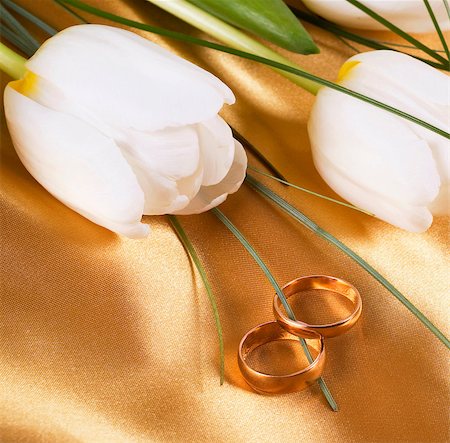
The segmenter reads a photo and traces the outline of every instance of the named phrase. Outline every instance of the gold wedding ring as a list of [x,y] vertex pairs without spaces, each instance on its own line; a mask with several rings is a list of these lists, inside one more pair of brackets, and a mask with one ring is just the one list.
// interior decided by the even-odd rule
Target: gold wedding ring
[[[312,276],[300,277],[288,283],[282,288],[286,299],[296,294],[301,294],[301,292],[318,289],[336,293],[341,295],[349,300],[353,303],[353,312],[347,317],[334,323],[324,324],[309,324],[298,319],[292,321],[285,313],[278,295],[275,295],[273,302],[273,311],[276,319],[282,328],[294,335],[301,337],[314,337],[317,333],[324,337],[335,337],[344,333],[350,329],[357,322],[362,310],[362,302],[361,297],[358,291],[354,286],[347,282],[338,278],[321,275],[314,275]],[[322,292],[320,294],[326,296],[326,293]],[[301,312],[297,316],[301,318]]]
[[283,375],[266,374],[255,369],[249,365],[248,358],[252,352],[261,346],[274,341],[285,340],[295,340],[296,344],[300,347],[301,345],[297,336],[291,334],[286,330],[281,327],[279,323],[275,321],[271,321],[257,326],[248,332],[241,341],[238,354],[238,361],[241,372],[248,384],[255,390],[260,393],[269,394],[275,394],[295,392],[302,390],[316,381],[321,375],[323,371],[325,360],[325,351],[323,337],[313,332],[309,332],[311,337],[305,340],[308,347],[316,350],[314,359],[307,367],[302,370]]

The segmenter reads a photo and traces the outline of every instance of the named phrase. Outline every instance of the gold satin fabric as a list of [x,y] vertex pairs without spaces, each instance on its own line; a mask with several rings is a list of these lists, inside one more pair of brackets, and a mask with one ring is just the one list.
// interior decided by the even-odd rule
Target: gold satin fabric
[[[221,207],[254,245],[281,284],[306,274],[331,274],[352,282],[361,292],[364,306],[361,320],[349,334],[327,341],[325,378],[341,410],[335,414],[329,409],[317,385],[299,393],[273,397],[255,394],[246,385],[237,369],[236,349],[243,334],[258,323],[271,320],[272,287],[246,251],[211,213],[180,218],[210,277],[223,324],[226,353],[226,382],[219,387],[217,338],[211,310],[200,279],[178,239],[164,217],[145,217],[153,232],[147,239],[138,241],[122,238],[84,219],[53,198],[25,171],[12,147],[2,113],[1,178],[1,288],[1,292],[0,437],[1,442],[235,442],[448,442],[449,415],[448,351],[404,306],[350,259],[281,213],[270,203],[245,186]],[[266,67],[228,55],[143,34],[216,74],[234,90],[238,103],[223,110],[223,116],[282,169],[291,181],[327,195],[335,196],[314,170],[305,127],[314,98]],[[265,180],[270,186],[361,255],[392,282],[448,336],[448,218],[437,219],[426,234],[410,234],[369,217]],[[340,66],[353,52],[332,35],[308,26],[323,52],[317,56],[288,55],[304,67],[327,78],[334,79]],[[133,19],[199,35],[188,26],[142,0],[89,1],[93,4]],[[77,22],[51,1],[19,1],[59,29]],[[435,47],[439,41],[431,35],[422,38]],[[377,34],[380,40],[394,37]]]

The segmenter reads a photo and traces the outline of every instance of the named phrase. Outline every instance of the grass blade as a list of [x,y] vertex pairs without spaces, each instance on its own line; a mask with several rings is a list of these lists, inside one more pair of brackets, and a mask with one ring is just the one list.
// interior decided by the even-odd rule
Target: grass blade
[[330,81],[290,66],[250,53],[201,39],[185,34],[145,24],[124,18],[93,7],[79,0],[57,0],[60,2],[65,3],[92,14],[134,28],[165,36],[177,40],[194,44],[227,53],[258,62],[312,81],[343,93],[385,110],[422,126],[450,140],[449,133],[429,123],[425,122],[418,118],[364,95],[348,89]]
[[357,0],[345,0],[362,11],[383,25],[387,28],[432,57],[441,62],[446,66],[450,65],[448,60],[447,60],[439,54],[435,53],[432,49],[422,43],[389,21],[384,18],[368,7]]
[[[362,36],[350,31],[324,19],[316,15],[305,12],[290,5],[290,8],[298,18],[325,30],[335,35],[376,50],[392,50],[404,53],[390,46],[396,46],[411,49],[420,49],[415,46],[412,46],[380,41]],[[412,54],[407,54],[438,69],[450,70],[448,64],[444,65],[444,64],[425,59],[419,56]],[[435,52],[442,52],[438,50],[431,49]]]
[[266,167],[273,173],[275,177],[279,178],[281,180],[287,180],[283,175],[265,156],[252,144],[238,132],[233,128],[232,129],[233,135],[235,139],[236,139],[246,148]]
[[54,28],[49,25],[48,24],[31,13],[11,0],[2,0],[2,3],[15,12],[31,22],[48,34],[53,35],[59,32]]
[[213,312],[219,343],[220,367],[220,385],[223,385],[224,381],[225,365],[224,345],[223,338],[223,333],[218,310],[216,300],[207,277],[206,273],[196,252],[186,233],[177,219],[174,215],[168,215],[168,218],[184,247],[186,249],[195,265],[201,277],[209,299]]
[[266,197],[271,200],[287,213],[304,226],[337,247],[356,262],[386,288],[438,338],[446,347],[450,349],[450,341],[440,330],[395,287],[368,263],[339,240],[325,230],[321,228],[304,214],[251,176],[247,176],[246,181],[257,191]]
[[339,35],[335,34],[335,37],[339,40],[350,49],[357,54],[358,52],[359,54],[360,50],[350,43],[343,37]]
[[[211,211],[233,234],[245,248],[253,258],[262,270],[272,285],[280,300],[283,305],[286,312],[290,319],[295,320],[295,315],[288,303],[281,288],[270,271],[256,251],[243,235],[221,211],[217,208],[213,208]],[[319,385],[325,397],[333,411],[338,411],[338,407],[330,391],[322,377],[318,379]],[[299,338],[300,343],[310,364],[313,360],[305,340],[303,338]]]
[[0,30],[0,35],[23,52],[25,54],[29,57],[31,57],[35,51],[30,46],[21,36],[16,34],[13,30],[6,26],[2,26]]
[[367,215],[373,216],[375,215],[370,212],[345,202],[337,200],[319,193],[317,193],[306,188],[301,187],[291,183],[285,180],[278,178],[253,167],[249,165],[248,168],[252,171],[279,182],[290,187],[315,196],[334,203],[363,213]]
[[15,18],[1,3],[0,5],[0,12],[1,18],[16,34],[21,36],[23,40],[26,40],[31,49],[37,50],[40,45],[38,41],[27,31],[25,27],[21,25],[21,23],[17,20]]
[[[407,44],[403,44],[394,42],[385,41],[373,40],[373,41],[387,45],[395,47],[405,48],[406,49],[417,50],[417,48],[413,46]],[[439,53],[445,53],[445,51],[441,49],[438,49],[432,48],[433,51]]]
[[450,54],[448,46],[444,37],[442,31],[434,13],[434,12],[428,0],[423,0],[431,19],[433,23],[442,45],[447,57],[447,59],[450,63]]
[[71,15],[82,23],[84,24],[88,24],[89,22],[87,21],[80,15],[74,11],[66,5],[58,0],[54,0],[55,3]]

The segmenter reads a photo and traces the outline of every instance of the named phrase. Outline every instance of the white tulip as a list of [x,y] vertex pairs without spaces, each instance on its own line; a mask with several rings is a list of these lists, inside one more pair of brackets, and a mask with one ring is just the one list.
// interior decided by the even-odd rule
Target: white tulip
[[[406,32],[418,33],[433,32],[435,28],[424,3],[423,0],[363,0],[362,3],[384,18],[391,22]],[[312,11],[326,19],[332,22],[340,25],[359,29],[376,30],[386,30],[385,26],[369,16],[358,8],[345,0],[303,0],[306,6]],[[428,0],[438,21],[442,29],[446,30],[450,28],[450,22],[443,0]]]
[[5,90],[5,112],[10,132],[18,155],[29,172],[51,193],[65,204],[92,221],[113,231],[132,238],[146,237],[149,226],[140,222],[143,214],[190,214],[203,212],[223,202],[229,194],[237,191],[245,177],[247,158],[241,145],[232,136],[231,129],[217,114],[225,103],[234,103],[234,95],[228,87],[211,74],[135,34],[116,28],[98,25],[81,25],[66,29],[47,41],[26,64],[27,73],[23,79],[10,83]]
[[[407,120],[354,98],[328,88],[322,88],[317,95],[308,126],[314,161],[317,169],[326,182],[339,194],[355,205],[370,211],[380,218],[394,225],[413,232],[425,231],[432,223],[432,214],[439,215],[449,214],[450,150],[449,142],[446,138]],[[339,84],[406,112],[449,132],[449,101],[450,81],[449,77],[426,64],[406,55],[392,51],[374,51],[356,55],[349,59],[341,68]]]

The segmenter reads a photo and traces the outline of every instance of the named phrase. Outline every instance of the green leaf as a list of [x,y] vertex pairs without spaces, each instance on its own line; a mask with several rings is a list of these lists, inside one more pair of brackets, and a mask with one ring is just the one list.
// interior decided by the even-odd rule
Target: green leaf
[[275,44],[289,50],[302,54],[315,54],[321,52],[315,44],[311,37],[282,0],[187,0],[191,3],[227,22],[237,27],[250,32]]

